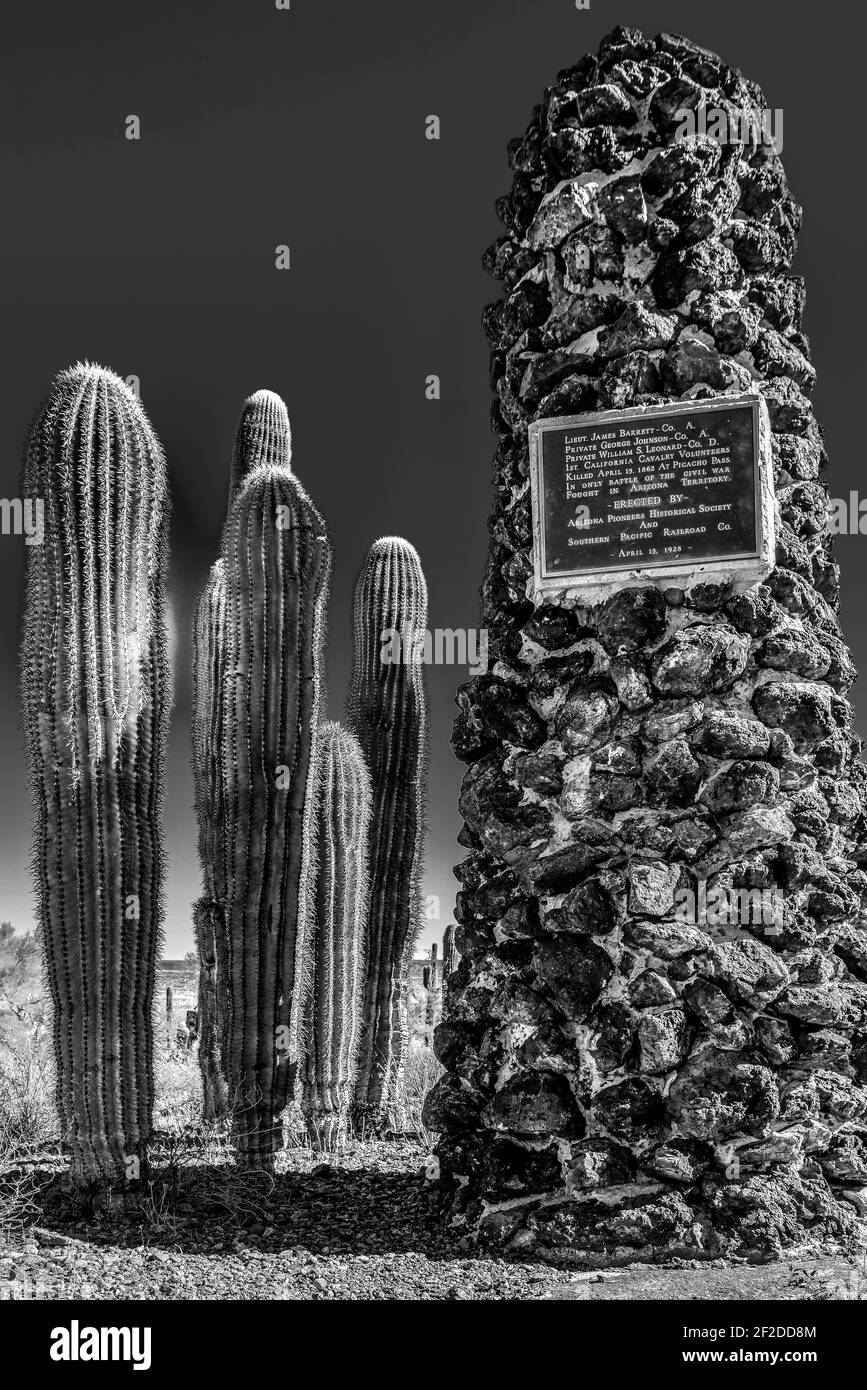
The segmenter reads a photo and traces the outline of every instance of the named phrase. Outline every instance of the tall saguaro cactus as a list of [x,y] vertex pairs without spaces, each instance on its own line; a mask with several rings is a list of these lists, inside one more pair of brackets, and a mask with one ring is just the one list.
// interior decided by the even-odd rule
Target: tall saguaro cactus
[[[225,910],[225,863],[222,838],[224,826],[222,722],[226,648],[226,601],[224,563],[221,557],[213,566],[198,605],[194,625],[193,768],[204,895],[194,906],[194,930],[200,962],[199,995],[200,1023],[199,1057],[202,1074],[205,1118],[217,1118],[227,1111],[228,1098],[222,1054],[227,1022],[227,966]],[[261,388],[245,401],[237,428],[230,476],[227,521],[234,501],[250,472],[262,464],[289,470],[291,455],[291,430],[286,405],[276,393]]]
[[355,1105],[373,1117],[381,1116],[399,1088],[406,1029],[401,993],[420,924],[420,888],[427,747],[427,700],[420,648],[427,623],[427,589],[418,554],[406,540],[389,536],[374,543],[356,587],[354,613],[354,661],[348,708],[350,726],[358,738],[370,769],[373,797],[366,977]]
[[160,941],[163,860],[161,819],[170,681],[167,659],[164,586],[168,501],[163,452],[138,399],[115,373],[92,365],[78,365],[59,374],[28,438],[23,493],[44,505],[44,542],[28,550],[21,684],[23,715],[34,809],[34,875],[52,1004],[59,1114],[71,1151],[71,1179],[77,1188],[105,1188],[136,1180],[145,1170],[153,1107],[153,1002],[156,956]]
[[280,1115],[291,1097],[298,1058],[300,1013],[308,980],[305,952],[312,870],[315,856],[316,733],[323,690],[323,648],[331,553],[323,520],[296,478],[285,468],[262,463],[248,474],[231,509],[224,541],[226,596],[226,674],[223,690],[222,751],[224,810],[225,913],[229,1002],[225,1058],[227,1078],[239,1105],[238,1142],[248,1168],[269,1168],[281,1141]]
[[368,867],[367,862],[371,807],[370,778],[358,740],[337,723],[324,723],[318,736],[320,745],[316,890],[312,905],[315,923],[311,954],[314,981],[306,1006],[301,1077],[303,1085],[301,1103],[311,1138],[317,1149],[338,1149],[344,1131],[359,1034],[362,1001]]

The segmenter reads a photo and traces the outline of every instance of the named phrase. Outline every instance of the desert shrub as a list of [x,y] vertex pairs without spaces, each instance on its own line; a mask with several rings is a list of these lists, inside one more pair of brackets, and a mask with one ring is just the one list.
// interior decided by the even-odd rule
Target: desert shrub
[[42,1153],[57,1149],[60,1139],[54,1100],[54,1086],[53,1069],[44,1049],[38,1039],[26,1039],[14,1047],[7,1044],[0,1046],[0,1153],[7,1158],[37,1157]]
[[30,1038],[13,1047],[6,1043],[0,1044],[0,1231],[8,1235],[34,1218],[38,1210],[36,1199],[38,1183],[33,1160],[58,1149],[60,1138],[54,1100],[53,1074],[44,1049],[36,1039]]
[[423,1123],[422,1113],[425,1098],[444,1070],[430,1047],[417,1040],[412,1040],[404,1060],[404,1082],[405,1128],[416,1135],[423,1144],[431,1148],[435,1136]]
[[10,922],[2,922],[0,926],[0,1042],[15,1047],[33,1038],[47,1044],[50,1001],[43,977],[42,954],[38,933],[16,934]]

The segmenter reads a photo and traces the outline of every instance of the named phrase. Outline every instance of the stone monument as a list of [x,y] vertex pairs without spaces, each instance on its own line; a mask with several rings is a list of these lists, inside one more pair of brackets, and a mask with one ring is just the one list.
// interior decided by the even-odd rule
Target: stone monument
[[790,271],[801,216],[762,123],[762,91],[688,39],[620,28],[559,77],[510,151],[514,187],[497,205],[506,232],[485,256],[504,293],[483,316],[492,351],[495,498],[482,604],[492,664],[460,689],[453,747],[464,763],[457,970],[450,976],[435,1048],[447,1071],[427,1100],[426,1123],[438,1132],[443,1194],[452,1220],[474,1237],[563,1258],[735,1257],[764,1261],[807,1242],[851,1243],[867,1205],[867,940],[862,912],[865,774],[846,696],[855,675],[837,620],[838,573],[830,553],[825,449],[809,400],[815,377],[801,323],[804,283]]

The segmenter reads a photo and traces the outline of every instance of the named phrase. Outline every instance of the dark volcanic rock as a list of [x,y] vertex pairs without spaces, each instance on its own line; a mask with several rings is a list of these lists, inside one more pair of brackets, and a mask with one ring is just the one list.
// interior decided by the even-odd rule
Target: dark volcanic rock
[[697,1139],[718,1142],[742,1133],[766,1138],[779,1112],[779,1097],[773,1073],[766,1067],[739,1062],[727,1051],[711,1048],[690,1059],[680,1071],[666,1097],[667,1112],[684,1132]]
[[768,726],[785,730],[797,749],[815,747],[840,727],[844,726],[846,713],[842,703],[827,686],[812,682],[793,681],[785,683],[774,682],[763,685],[757,689],[753,699],[753,707],[760,720]]
[[631,1077],[614,1085],[606,1087],[597,1093],[594,1099],[594,1114],[599,1123],[612,1135],[626,1142],[643,1141],[658,1135],[663,1128],[665,1115],[661,1092],[654,1082],[636,1077]]
[[646,589],[627,589],[615,595],[601,606],[596,621],[600,640],[611,654],[619,655],[657,644],[664,634],[667,626],[667,611],[664,599],[658,588]]
[[733,630],[721,626],[699,626],[683,629],[654,655],[651,670],[651,680],[661,695],[684,696],[722,690],[731,685],[745,670],[749,652],[748,643]]
[[506,1130],[524,1136],[551,1135],[582,1135],[584,1128],[583,1118],[565,1078],[538,1073],[508,1081],[496,1094],[487,1112],[492,1127],[498,1130]]
[[562,933],[540,942],[534,956],[534,971],[544,989],[568,1018],[577,1021],[583,1018],[612,976],[614,968],[611,958],[603,948],[582,935]]

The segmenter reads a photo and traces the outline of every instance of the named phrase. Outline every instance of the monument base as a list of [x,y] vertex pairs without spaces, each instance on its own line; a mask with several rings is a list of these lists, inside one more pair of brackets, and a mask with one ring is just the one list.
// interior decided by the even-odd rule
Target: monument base
[[[790,1168],[730,1181],[721,1173],[705,1177],[699,1185],[673,1186],[658,1181],[622,1182],[603,1188],[570,1190],[565,1179],[583,1162],[580,1150],[549,1155],[565,1180],[561,1189],[538,1194],[497,1191],[490,1157],[468,1143],[450,1141],[440,1146],[443,1212],[453,1229],[464,1229],[480,1247],[518,1251],[553,1263],[594,1268],[645,1262],[727,1260],[760,1264],[782,1258],[841,1255],[857,1260],[867,1246],[867,1210],[863,1190],[853,1189],[850,1201],[831,1190],[819,1170],[812,1177]],[[527,1165],[545,1163],[545,1150],[527,1150]]]

